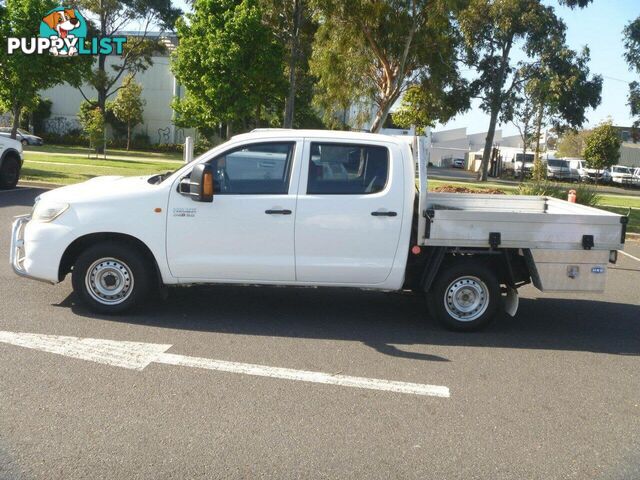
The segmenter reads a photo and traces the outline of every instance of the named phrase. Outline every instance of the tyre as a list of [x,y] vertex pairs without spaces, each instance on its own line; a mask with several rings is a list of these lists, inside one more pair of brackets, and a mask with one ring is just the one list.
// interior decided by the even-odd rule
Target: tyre
[[26,139],[22,139],[24,140],[21,140],[22,145],[24,146],[28,146],[29,144],[29,143]]
[[72,276],[73,289],[83,303],[92,311],[104,314],[118,314],[130,309],[144,300],[149,293],[153,282],[153,267],[142,251],[126,243],[104,242],[88,248],[79,255],[73,267]]
[[489,324],[495,317],[501,304],[500,284],[496,276],[487,265],[476,260],[463,259],[443,266],[436,281],[427,295],[427,304],[430,314],[448,329],[458,331],[472,331],[480,329]]
[[0,189],[11,189],[16,187],[19,179],[21,167],[19,159],[15,155],[9,154],[3,161],[0,167]]

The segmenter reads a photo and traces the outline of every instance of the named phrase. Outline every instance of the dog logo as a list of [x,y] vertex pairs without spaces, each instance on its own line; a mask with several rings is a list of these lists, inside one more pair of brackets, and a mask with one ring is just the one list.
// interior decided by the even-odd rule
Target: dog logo
[[[40,26],[40,37],[50,38],[52,42],[50,53],[57,55],[73,56],[78,54],[78,50],[77,41],[83,42],[87,34],[87,26],[86,21],[77,9],[70,8],[58,7],[48,12],[42,19]],[[63,48],[57,48],[56,44],[60,44],[55,38],[62,39]]]
[[17,53],[27,55],[53,55],[66,57],[80,55],[123,55],[124,45],[127,41],[127,37],[122,35],[87,38],[88,34],[87,22],[81,13],[75,8],[58,7],[51,10],[44,15],[40,23],[38,37],[7,37],[6,42],[6,52],[10,55]]

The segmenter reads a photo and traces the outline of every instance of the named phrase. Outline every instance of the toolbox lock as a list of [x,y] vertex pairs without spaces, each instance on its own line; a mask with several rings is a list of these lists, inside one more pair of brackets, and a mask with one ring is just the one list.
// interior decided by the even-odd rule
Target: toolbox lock
[[583,235],[582,239],[582,243],[583,249],[587,250],[591,250],[594,246],[594,239],[593,235]]

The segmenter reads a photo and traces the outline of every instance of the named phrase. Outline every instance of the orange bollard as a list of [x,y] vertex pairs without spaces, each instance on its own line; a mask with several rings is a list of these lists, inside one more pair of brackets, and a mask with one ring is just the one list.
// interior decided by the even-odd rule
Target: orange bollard
[[568,202],[575,203],[576,203],[576,197],[577,199],[576,192],[576,191],[572,189],[572,190],[569,191],[568,196]]

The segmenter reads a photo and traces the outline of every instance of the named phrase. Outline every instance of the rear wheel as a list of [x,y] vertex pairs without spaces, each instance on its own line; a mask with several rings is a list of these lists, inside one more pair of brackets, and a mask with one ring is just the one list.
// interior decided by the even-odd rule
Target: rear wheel
[[128,310],[141,302],[149,293],[152,283],[152,268],[142,252],[128,245],[106,242],[91,247],[80,254],[75,262],[72,274],[72,281],[74,290],[84,304],[93,311],[106,314],[117,314]]
[[443,266],[437,280],[427,295],[427,302],[430,313],[434,317],[448,329],[459,331],[471,331],[480,329],[490,323],[496,316],[500,302],[500,286],[496,276],[486,264],[474,260],[460,260],[453,264]]
[[5,158],[0,167],[0,188],[5,189],[10,189],[15,188],[18,182],[20,173],[20,167],[21,167],[19,159],[10,154],[7,158]]

